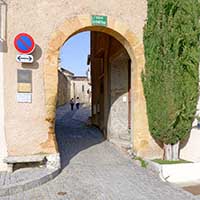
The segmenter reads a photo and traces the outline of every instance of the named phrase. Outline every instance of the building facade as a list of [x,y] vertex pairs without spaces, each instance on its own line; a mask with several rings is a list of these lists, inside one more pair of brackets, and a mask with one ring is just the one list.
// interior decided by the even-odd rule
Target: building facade
[[72,76],[71,89],[71,97],[75,99],[75,101],[77,97],[79,97],[80,103],[83,104],[90,104],[91,102],[91,86],[89,82],[89,80],[87,76],[74,76],[73,78]]
[[[132,150],[139,156],[150,158],[162,156],[162,149],[154,140],[149,133],[148,122],[146,111],[146,104],[142,84],[141,74],[144,69],[145,63],[143,40],[143,29],[145,25],[147,17],[147,0],[112,0],[108,1],[76,0],[63,1],[57,0],[52,1],[48,0],[39,1],[13,0],[5,0],[0,4],[1,18],[1,38],[0,42],[1,46],[0,59],[1,78],[0,85],[0,130],[0,157],[1,169],[6,168],[3,164],[3,158],[16,156],[20,157],[25,156],[30,156],[39,154],[44,155],[49,155],[53,163],[59,163],[59,155],[54,128],[58,89],[58,63],[59,51],[65,41],[77,33],[84,31],[91,31],[100,32],[108,35],[118,41],[123,48],[121,52],[112,58],[107,58],[103,61],[98,61],[104,63],[111,60],[110,70],[117,73],[109,75],[103,86],[95,92],[100,92],[104,87],[104,91],[111,91],[102,97],[100,104],[93,98],[93,117],[94,123],[97,123],[97,118],[100,118],[98,124],[105,134],[112,133],[110,138],[115,141],[121,138],[125,138],[131,145]],[[19,53],[15,48],[13,42],[16,35],[24,32],[29,33],[34,39],[36,44],[33,54],[34,62],[30,64],[20,63],[16,62],[16,57]],[[117,117],[120,117],[120,123],[125,125],[124,131],[130,135],[120,135],[115,126]],[[123,121],[120,116],[119,104],[127,111]],[[185,151],[183,156],[192,151],[191,146],[184,145]],[[193,159],[197,159],[200,154],[199,147],[193,154]],[[108,51],[109,43],[108,40],[103,48],[104,53]],[[27,77],[28,83],[20,82],[22,75]],[[94,57],[101,55],[102,50],[99,47]],[[128,66],[123,73],[118,63],[122,66]],[[121,82],[125,78],[125,85],[121,88]],[[129,104],[129,91],[131,94],[131,107]],[[96,115],[99,109],[104,116],[101,114]],[[106,95],[110,95],[110,99],[106,98]],[[128,87],[125,87],[130,84],[130,92]],[[108,107],[110,110],[110,114],[108,115]],[[110,39],[107,35],[105,40]],[[116,96],[120,97],[115,101]],[[107,86],[110,90],[105,90]],[[122,76],[118,75],[122,72]]]
[[58,71],[58,87],[57,102],[57,106],[60,106],[70,102],[70,99],[74,98],[75,101],[78,96],[81,104],[90,104],[91,102],[91,85],[88,77],[86,76],[73,76],[75,75],[71,72],[63,68],[60,68]]

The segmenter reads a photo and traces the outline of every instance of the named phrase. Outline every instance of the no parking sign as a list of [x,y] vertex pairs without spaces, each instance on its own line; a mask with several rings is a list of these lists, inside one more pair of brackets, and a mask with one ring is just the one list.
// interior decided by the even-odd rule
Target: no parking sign
[[35,47],[35,43],[33,39],[29,34],[25,33],[21,33],[17,35],[14,40],[14,45],[17,50],[18,51],[23,54],[30,54],[32,51],[33,53],[33,51]]

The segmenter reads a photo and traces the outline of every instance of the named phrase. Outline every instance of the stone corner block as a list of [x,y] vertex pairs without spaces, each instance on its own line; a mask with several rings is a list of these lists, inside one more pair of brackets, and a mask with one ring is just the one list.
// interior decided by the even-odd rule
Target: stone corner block
[[55,154],[50,154],[46,156],[47,162],[46,163],[46,167],[49,169],[60,169],[61,168],[60,155],[61,154],[57,153]]

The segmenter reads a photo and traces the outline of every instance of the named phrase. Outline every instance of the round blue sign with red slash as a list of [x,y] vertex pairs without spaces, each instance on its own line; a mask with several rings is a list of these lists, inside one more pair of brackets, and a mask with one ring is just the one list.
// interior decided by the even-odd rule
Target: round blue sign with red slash
[[33,52],[33,51],[35,47],[35,43],[33,39],[29,34],[25,33],[21,33],[19,34],[15,37],[14,42],[15,47],[20,53],[24,54],[28,54],[32,52]]

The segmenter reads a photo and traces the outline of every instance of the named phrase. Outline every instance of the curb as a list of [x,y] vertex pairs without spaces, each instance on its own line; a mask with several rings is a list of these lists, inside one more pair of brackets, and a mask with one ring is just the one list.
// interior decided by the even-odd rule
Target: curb
[[147,168],[155,173],[159,174],[161,170],[161,168],[160,164],[158,164],[150,160],[144,159],[144,161],[148,163],[148,167]]
[[[160,176],[160,174],[162,170],[160,164],[158,164],[150,160],[146,159],[143,160],[148,163],[148,167],[147,165],[148,170],[154,173],[158,176],[161,181],[173,188],[183,193],[189,198],[191,198],[195,200],[198,200],[199,198],[200,197],[196,196],[189,192],[184,190],[182,187],[174,183],[169,182]],[[140,162],[134,162],[139,166],[141,166]]]
[[39,177],[35,179],[31,179],[27,181],[23,181],[15,184],[11,184],[4,186],[3,185],[0,189],[0,197],[12,195],[18,193],[34,188],[43,184],[51,180],[57,176],[61,171],[61,169],[54,169],[56,170],[52,170],[45,175],[41,177]]

